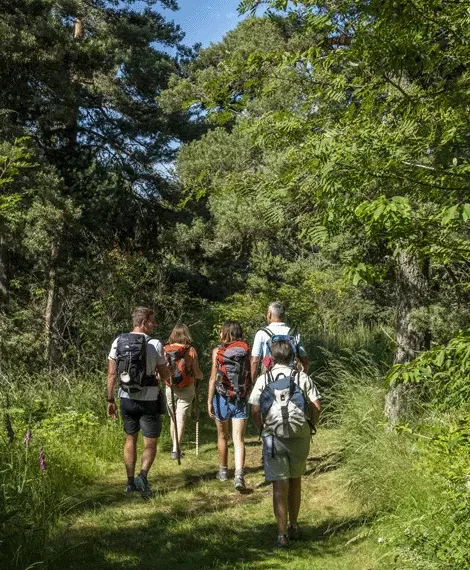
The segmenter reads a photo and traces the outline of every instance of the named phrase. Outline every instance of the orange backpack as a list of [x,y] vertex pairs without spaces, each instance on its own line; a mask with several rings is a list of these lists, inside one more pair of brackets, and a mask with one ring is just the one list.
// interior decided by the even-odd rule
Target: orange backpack
[[[181,388],[191,385],[194,380],[191,371],[189,353],[191,346],[186,345],[184,346],[168,344],[164,346],[166,356],[174,386]],[[170,382],[166,381],[167,386],[170,386]]]

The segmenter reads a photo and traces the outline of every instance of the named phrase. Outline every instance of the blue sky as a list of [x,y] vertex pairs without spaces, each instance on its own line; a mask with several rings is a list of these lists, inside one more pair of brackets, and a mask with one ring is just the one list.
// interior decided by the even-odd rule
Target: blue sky
[[163,10],[167,20],[173,20],[178,23],[186,34],[184,42],[187,45],[193,45],[198,42],[202,43],[203,47],[207,47],[212,42],[216,42],[220,41],[226,32],[236,27],[237,23],[242,19],[238,14],[237,10],[240,0],[178,0],[179,10],[175,12]]

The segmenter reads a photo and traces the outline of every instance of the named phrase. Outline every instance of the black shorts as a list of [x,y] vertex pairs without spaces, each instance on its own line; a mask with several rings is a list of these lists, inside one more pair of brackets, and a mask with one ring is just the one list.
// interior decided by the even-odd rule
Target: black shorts
[[161,416],[158,412],[158,408],[157,401],[150,401],[136,400],[128,398],[121,398],[120,403],[121,415],[123,420],[125,433],[129,435],[136,434],[141,428],[143,436],[150,438],[159,438],[162,425]]

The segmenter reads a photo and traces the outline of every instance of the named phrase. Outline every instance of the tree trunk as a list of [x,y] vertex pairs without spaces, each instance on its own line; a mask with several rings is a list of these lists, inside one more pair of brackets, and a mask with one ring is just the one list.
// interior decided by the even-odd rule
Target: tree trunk
[[[409,362],[415,358],[419,352],[429,347],[430,337],[428,333],[424,334],[414,330],[411,318],[411,311],[427,304],[428,298],[429,274],[429,260],[421,264],[418,255],[401,250],[397,259],[397,306],[396,339],[397,346],[394,358],[394,363],[399,364]],[[386,397],[385,412],[391,426],[395,426],[401,419],[407,415],[408,403],[407,395],[408,391],[406,385],[392,385]]]
[[51,249],[51,255],[49,273],[48,294],[45,315],[45,334],[46,342],[45,357],[50,369],[52,368],[54,357],[54,331],[56,308],[57,276],[57,264],[59,253],[59,247],[58,240],[54,240]]

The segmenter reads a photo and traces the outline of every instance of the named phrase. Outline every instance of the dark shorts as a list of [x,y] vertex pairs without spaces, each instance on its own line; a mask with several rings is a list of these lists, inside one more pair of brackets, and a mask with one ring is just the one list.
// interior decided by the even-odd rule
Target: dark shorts
[[162,424],[161,420],[161,416],[158,412],[158,408],[157,401],[149,401],[135,400],[128,398],[121,398],[120,403],[121,415],[123,420],[125,433],[129,435],[136,434],[141,428],[143,436],[150,438],[157,438],[160,436]]

